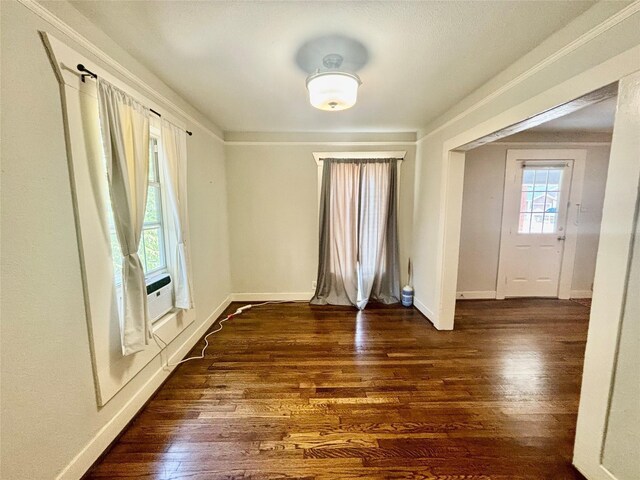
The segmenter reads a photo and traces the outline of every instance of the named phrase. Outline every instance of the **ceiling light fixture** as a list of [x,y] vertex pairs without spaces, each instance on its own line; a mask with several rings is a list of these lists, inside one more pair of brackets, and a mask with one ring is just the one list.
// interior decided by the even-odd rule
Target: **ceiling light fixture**
[[355,74],[339,70],[344,58],[338,54],[328,54],[323,59],[323,65],[328,69],[322,71],[318,70],[307,78],[306,83],[309,94],[309,100],[312,106],[321,110],[330,111],[338,111],[347,109],[355,105],[357,98],[358,88],[361,83],[360,78]]

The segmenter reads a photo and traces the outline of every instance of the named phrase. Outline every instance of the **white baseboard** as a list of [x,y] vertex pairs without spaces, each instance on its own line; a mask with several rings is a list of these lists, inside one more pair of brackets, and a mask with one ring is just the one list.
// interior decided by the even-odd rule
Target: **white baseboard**
[[[139,390],[135,392],[122,408],[105,424],[87,444],[56,477],[57,480],[76,480],[82,477],[86,472],[144,405],[175,367],[167,368],[162,353],[158,358],[162,358],[162,364],[158,367],[155,359],[137,375],[144,375],[146,368],[156,366],[156,370]],[[228,296],[192,334],[189,338],[180,345],[176,347],[174,352],[170,355],[168,363],[174,363],[186,355],[231,302],[231,296]],[[166,350],[172,349],[170,343]]]
[[574,455],[573,464],[578,471],[586,478],[593,480],[618,480],[618,478],[601,464],[599,459],[590,461],[585,459],[577,458]]
[[572,290],[570,293],[570,298],[575,298],[579,299],[586,298],[592,298],[592,291],[590,290]]
[[315,292],[294,292],[274,293],[265,292],[267,293],[234,293],[230,296],[233,301],[251,302],[254,301],[295,301],[310,300],[313,296]]
[[414,298],[414,306],[432,323],[435,327],[437,319],[436,314],[417,298]]
[[461,291],[456,293],[456,299],[496,299],[496,291],[494,290],[492,291]]

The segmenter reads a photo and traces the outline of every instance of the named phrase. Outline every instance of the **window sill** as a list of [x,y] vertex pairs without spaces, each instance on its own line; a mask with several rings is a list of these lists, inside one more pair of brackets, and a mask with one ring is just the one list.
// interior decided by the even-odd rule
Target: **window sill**
[[152,329],[153,333],[155,333],[162,328],[168,323],[175,319],[180,309],[176,308],[172,308],[172,309],[157,319],[152,323]]
[[152,324],[152,333],[160,339],[161,350],[166,350],[172,341],[188,327],[195,320],[195,311],[193,310],[186,311],[174,308],[161,317]]

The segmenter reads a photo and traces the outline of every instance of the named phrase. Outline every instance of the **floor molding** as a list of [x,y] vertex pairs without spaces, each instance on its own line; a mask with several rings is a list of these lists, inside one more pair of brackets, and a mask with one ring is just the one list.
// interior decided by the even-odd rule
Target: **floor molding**
[[414,298],[414,305],[419,312],[424,316],[437,328],[436,323],[436,318],[437,318],[436,314],[417,298]]
[[496,290],[490,291],[461,291],[456,293],[456,299],[460,300],[483,299],[496,299]]
[[[170,355],[167,362],[163,359],[162,364],[151,376],[138,391],[136,391],[120,410],[106,423],[86,445],[57,476],[55,480],[75,480],[81,478],[126,426],[173,371],[175,367],[165,367],[166,363],[173,363],[185,356],[201,338],[207,330],[231,303],[231,296],[228,296],[194,332]],[[147,366],[157,365],[155,360]],[[138,375],[144,374],[144,368]],[[171,349],[171,342],[166,350]]]
[[571,290],[570,294],[570,298],[592,298],[592,293],[594,293],[590,290]]
[[248,302],[259,301],[309,301],[315,293],[311,291],[309,292],[282,292],[274,293],[276,292],[254,293],[232,293],[230,297],[232,301]]

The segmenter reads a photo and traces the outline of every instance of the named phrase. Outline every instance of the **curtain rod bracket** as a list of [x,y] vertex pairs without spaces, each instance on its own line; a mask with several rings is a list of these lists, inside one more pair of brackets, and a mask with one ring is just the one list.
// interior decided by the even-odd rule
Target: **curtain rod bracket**
[[[77,66],[77,70],[85,73],[81,73],[81,79],[84,84],[86,82],[85,78],[90,77],[96,79],[98,78],[97,74],[89,70],[82,64],[78,64]],[[162,115],[158,112],[150,108],[149,110],[153,113],[157,115],[158,117],[162,117]],[[189,136],[193,136],[193,132],[186,130],[185,131]]]
[[82,64],[77,64],[77,69],[81,72],[86,72],[81,74],[81,79],[84,84],[86,82],[85,78],[88,76],[92,78],[97,79],[97,74],[89,70]]

